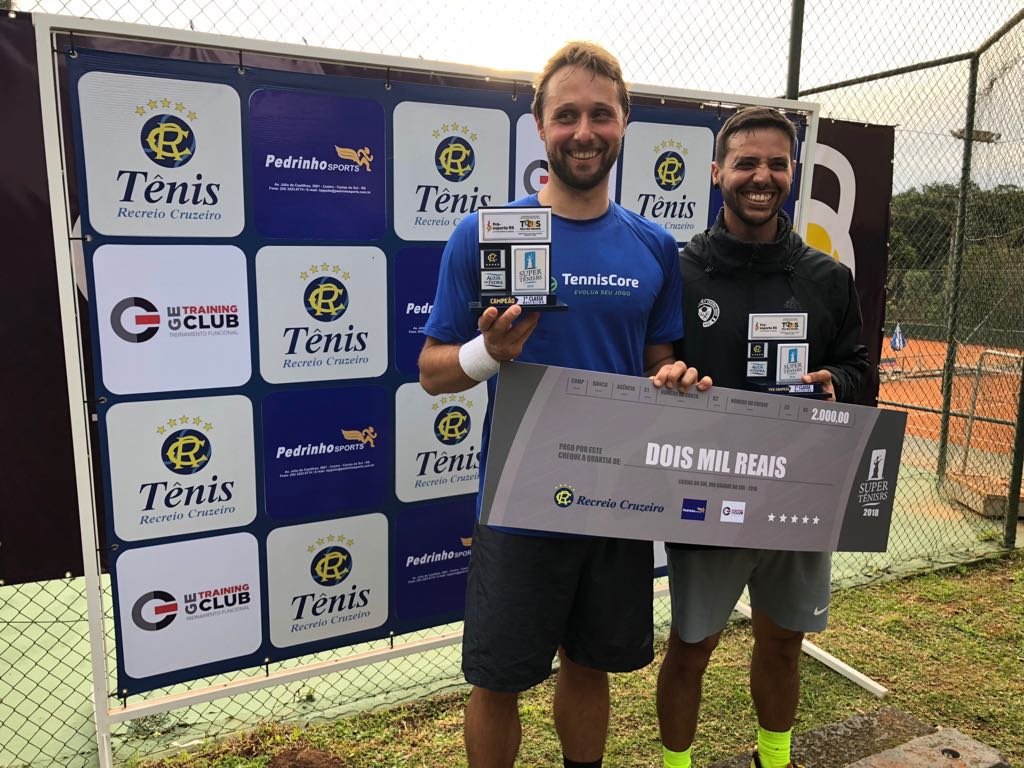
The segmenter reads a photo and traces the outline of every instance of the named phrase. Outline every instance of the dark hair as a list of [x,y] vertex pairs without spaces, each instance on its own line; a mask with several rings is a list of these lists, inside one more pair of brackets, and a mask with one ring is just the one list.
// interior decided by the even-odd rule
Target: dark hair
[[795,127],[781,112],[774,108],[754,106],[740,109],[727,119],[719,131],[716,139],[715,154],[715,161],[720,166],[724,163],[729,141],[732,136],[741,131],[748,131],[760,128],[773,128],[782,131],[789,139],[791,160],[796,146],[797,137]]
[[629,94],[624,81],[619,63],[613,55],[597,44],[586,41],[576,41],[567,43],[550,58],[542,71],[535,81],[535,92],[532,104],[532,113],[537,120],[541,120],[547,87],[553,75],[563,67],[574,66],[611,79],[616,86],[624,116],[629,114]]

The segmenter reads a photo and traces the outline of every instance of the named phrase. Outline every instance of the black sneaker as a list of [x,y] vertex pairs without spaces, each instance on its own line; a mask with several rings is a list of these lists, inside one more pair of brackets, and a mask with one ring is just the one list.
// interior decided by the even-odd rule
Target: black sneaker
[[[750,768],[763,768],[758,754],[756,750],[753,751],[750,766]],[[788,764],[788,768],[806,768],[801,764],[795,764],[791,762]]]

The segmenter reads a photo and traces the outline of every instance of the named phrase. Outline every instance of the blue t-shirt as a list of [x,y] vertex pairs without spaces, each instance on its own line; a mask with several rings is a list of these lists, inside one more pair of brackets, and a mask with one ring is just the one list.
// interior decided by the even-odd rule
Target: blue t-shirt
[[[676,240],[662,228],[610,201],[608,211],[594,220],[571,220],[552,215],[551,270],[559,300],[570,306],[568,311],[543,313],[535,330],[527,340],[517,361],[637,376],[644,374],[643,354],[646,346],[672,342],[682,337],[682,285]],[[435,300],[423,333],[443,343],[466,343],[478,334],[477,315],[469,309],[469,302],[479,300],[479,251],[477,214],[464,217],[451,236],[443,254]],[[497,376],[488,380],[488,407],[483,427],[480,474],[482,488],[491,415]],[[520,206],[539,206],[536,194],[510,204]],[[481,493],[477,498],[478,516]]]

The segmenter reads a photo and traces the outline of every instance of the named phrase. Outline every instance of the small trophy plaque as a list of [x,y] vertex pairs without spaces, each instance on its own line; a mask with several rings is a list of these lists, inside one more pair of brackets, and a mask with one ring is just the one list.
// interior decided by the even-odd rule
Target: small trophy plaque
[[808,320],[806,312],[750,314],[749,318],[746,368],[747,380],[751,389],[776,394],[785,394],[816,398],[828,398],[819,383],[810,384],[802,382],[802,377],[808,373],[809,345],[806,341]]
[[479,301],[469,302],[469,308],[479,313],[492,306],[502,310],[517,303],[528,311],[563,311],[569,308],[551,292],[551,207],[525,207],[505,206],[478,209],[480,266]]

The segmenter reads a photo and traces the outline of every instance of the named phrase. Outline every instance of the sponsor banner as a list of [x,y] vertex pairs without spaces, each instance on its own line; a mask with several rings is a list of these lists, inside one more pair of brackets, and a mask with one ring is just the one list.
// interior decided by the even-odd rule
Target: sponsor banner
[[892,194],[892,161],[894,150],[894,127],[822,119],[818,127],[818,142],[815,148],[811,194],[803,221],[803,236],[808,244],[831,255],[854,270],[863,319],[861,342],[867,346],[871,367],[870,379],[861,390],[859,402],[866,405],[875,405],[879,385],[878,370],[884,313],[888,253],[889,211]]
[[386,492],[392,439],[390,434],[389,393],[383,387],[349,387],[336,389],[290,390],[272,393],[262,403],[266,509],[271,519],[284,520],[335,517],[382,503]]
[[464,608],[466,584],[476,512],[474,498],[468,498],[443,504],[421,506],[404,511],[399,515],[396,529],[395,560],[397,564],[396,581],[394,587],[397,618],[403,621],[415,621],[433,616],[461,614]]
[[[537,130],[536,122],[531,112],[520,116],[516,123],[514,180],[515,184],[515,199],[538,193],[548,181],[548,163],[546,150]],[[614,200],[618,174],[618,163],[611,168],[609,175],[609,196]]]
[[254,223],[264,235],[297,239],[362,240],[379,238],[385,233],[385,112],[381,104],[365,99],[347,98],[330,94],[261,89],[250,96],[251,165]]
[[412,241],[445,241],[462,218],[484,206],[505,204],[508,194],[510,120],[504,112],[492,109],[412,102],[402,102],[394,109],[394,230],[400,238]]
[[114,566],[118,586],[117,607],[124,671],[130,678],[141,679],[256,653],[262,642],[261,621],[260,574],[257,541],[251,534],[240,533],[132,549],[121,554]]
[[245,255],[233,246],[166,245],[105,245],[98,248],[93,257],[95,300],[103,384],[114,394],[128,394],[241,386],[251,377],[248,294]]
[[282,648],[349,635],[381,626],[388,620],[388,521],[383,514],[373,514],[274,529],[267,537],[267,557],[270,640],[275,647]]
[[710,171],[714,148],[714,133],[707,127],[638,122],[628,124],[623,154],[621,201],[623,206],[663,226],[681,243],[685,243],[706,227],[709,216],[710,192]]
[[395,280],[392,287],[395,295],[395,356],[397,368],[406,376],[419,377],[418,358],[425,339],[422,332],[433,306],[442,252],[441,248],[406,248],[398,251],[395,257]]
[[480,452],[482,445],[482,427],[488,399],[484,382],[464,392],[452,395],[432,396],[426,393],[417,382],[400,386],[395,396],[396,432],[404,437],[395,443],[395,494],[401,501],[410,502],[477,492]]
[[230,237],[238,235],[244,227],[244,212],[239,95],[232,87],[220,84],[94,71],[84,74],[77,83],[90,225],[103,235],[159,237]]
[[206,398],[119,403],[108,409],[105,419],[111,482],[111,498],[115,534],[123,540],[133,541],[204,532],[245,525],[255,520],[257,506],[252,406],[244,395]]
[[[498,526],[707,545],[801,551],[885,551],[906,419],[905,413],[839,403],[814,401],[717,387],[704,392],[656,389],[647,379],[519,363],[503,364],[493,420],[481,513],[482,523]],[[624,386],[633,386],[632,397],[625,397]]]
[[261,374],[270,383],[368,378],[383,375],[388,365],[387,293],[387,267],[384,253],[375,247],[267,246],[256,254],[257,293],[259,308],[259,342]]

